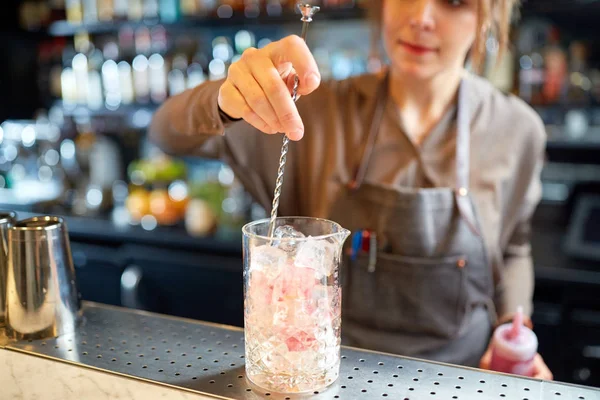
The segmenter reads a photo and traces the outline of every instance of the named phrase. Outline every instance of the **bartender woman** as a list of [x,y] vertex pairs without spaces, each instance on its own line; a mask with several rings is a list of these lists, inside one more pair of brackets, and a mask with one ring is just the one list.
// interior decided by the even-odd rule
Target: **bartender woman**
[[[307,45],[297,36],[286,37],[259,50],[250,48],[230,67],[227,79],[206,83],[171,98],[157,111],[150,129],[151,138],[169,154],[220,158],[229,164],[250,193],[269,210],[280,153],[282,132],[292,138],[279,214],[331,218],[352,231],[367,230],[377,235],[377,259],[373,266],[365,254],[345,263],[344,314],[343,340],[347,345],[463,365],[488,367],[490,351],[486,351],[495,324],[508,321],[520,304],[530,316],[534,281],[529,239],[530,219],[541,195],[540,173],[545,147],[544,126],[534,111],[518,98],[498,92],[490,83],[464,70],[468,62],[477,68],[482,62],[487,36],[495,33],[502,48],[506,46],[514,0],[371,0],[375,24],[381,31],[390,64],[381,72],[333,82],[321,82],[318,67]],[[552,374],[537,354],[535,368],[537,378],[552,379]],[[290,95],[295,73],[299,76],[300,99],[295,105]]]

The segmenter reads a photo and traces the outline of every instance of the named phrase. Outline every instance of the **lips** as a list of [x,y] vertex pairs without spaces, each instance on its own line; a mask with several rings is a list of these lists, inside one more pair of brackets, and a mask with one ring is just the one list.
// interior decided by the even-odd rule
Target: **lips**
[[399,44],[404,48],[411,53],[418,55],[423,55],[436,52],[437,51],[435,48],[418,45],[403,41],[398,41]]

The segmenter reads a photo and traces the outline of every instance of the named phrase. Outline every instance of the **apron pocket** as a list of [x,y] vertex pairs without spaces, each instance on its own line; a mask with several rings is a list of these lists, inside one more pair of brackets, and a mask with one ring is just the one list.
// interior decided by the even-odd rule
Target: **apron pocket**
[[344,296],[344,317],[356,323],[377,329],[450,338],[456,337],[465,318],[467,305],[466,276],[464,257],[454,256],[435,258],[407,257],[399,255],[378,252],[376,268],[372,273],[368,271],[368,255],[361,255],[353,262],[346,257]]

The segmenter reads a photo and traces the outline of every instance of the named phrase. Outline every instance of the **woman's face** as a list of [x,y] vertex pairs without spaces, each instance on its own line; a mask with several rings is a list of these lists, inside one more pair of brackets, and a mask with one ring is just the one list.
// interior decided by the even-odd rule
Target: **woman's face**
[[463,66],[468,52],[473,44],[477,33],[479,0],[383,0],[383,26],[385,47],[394,69],[402,75],[408,75],[416,79],[430,79],[442,72],[452,69],[458,69]]

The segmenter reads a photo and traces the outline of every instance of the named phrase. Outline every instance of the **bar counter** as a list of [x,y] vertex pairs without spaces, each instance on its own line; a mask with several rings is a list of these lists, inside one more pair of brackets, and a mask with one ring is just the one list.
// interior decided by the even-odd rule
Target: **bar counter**
[[306,396],[270,394],[252,385],[244,375],[244,338],[242,329],[93,303],[85,302],[83,308],[83,321],[74,333],[46,340],[16,341],[0,338],[0,399],[49,399],[187,399],[269,399],[292,400],[297,398],[326,399],[445,399],[478,400],[491,399],[532,400],[545,399],[600,400],[600,389],[530,379],[344,347],[342,351],[342,365],[339,379],[326,390]]

